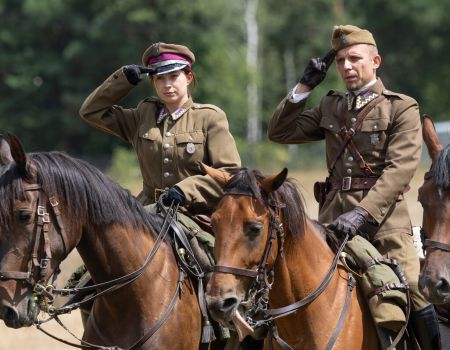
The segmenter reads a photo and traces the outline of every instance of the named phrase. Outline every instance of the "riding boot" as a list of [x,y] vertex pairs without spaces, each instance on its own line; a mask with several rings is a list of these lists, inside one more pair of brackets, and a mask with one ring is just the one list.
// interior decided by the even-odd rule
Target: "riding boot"
[[413,331],[420,346],[421,350],[441,350],[441,343],[439,327],[437,315],[433,305],[430,305],[421,310],[411,312],[410,319],[410,324],[412,327]]

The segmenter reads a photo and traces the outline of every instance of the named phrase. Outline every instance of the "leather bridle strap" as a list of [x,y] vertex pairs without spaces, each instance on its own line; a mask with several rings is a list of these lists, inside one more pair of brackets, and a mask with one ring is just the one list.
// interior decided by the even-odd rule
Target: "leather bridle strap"
[[259,274],[256,270],[253,270],[241,268],[232,267],[220,265],[216,265],[212,268],[214,272],[219,272],[236,275],[247,277],[254,278]]
[[429,248],[434,248],[442,250],[448,252],[450,252],[450,245],[436,241],[428,239],[425,239],[424,243],[423,244],[424,249]]
[[283,317],[295,312],[302,307],[308,304],[317,298],[325,289],[328,285],[337,267],[338,260],[340,255],[344,248],[348,240],[349,236],[347,235],[343,241],[328,271],[324,278],[317,288],[306,297],[292,304],[283,307],[271,309],[266,310],[267,314],[271,315],[274,319],[276,318]]

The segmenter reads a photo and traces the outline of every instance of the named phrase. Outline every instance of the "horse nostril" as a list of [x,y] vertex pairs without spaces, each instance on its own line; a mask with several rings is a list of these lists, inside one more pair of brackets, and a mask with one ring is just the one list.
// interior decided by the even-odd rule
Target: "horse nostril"
[[9,327],[17,328],[17,326],[19,319],[19,315],[18,311],[15,308],[11,307],[4,307],[2,314],[3,314],[3,319],[6,325]]
[[235,297],[232,297],[225,299],[223,303],[220,311],[224,313],[231,313],[237,305],[238,303],[238,299]]
[[449,281],[443,278],[442,277],[436,285],[436,289],[438,290],[440,294],[449,294],[450,292],[450,286]]

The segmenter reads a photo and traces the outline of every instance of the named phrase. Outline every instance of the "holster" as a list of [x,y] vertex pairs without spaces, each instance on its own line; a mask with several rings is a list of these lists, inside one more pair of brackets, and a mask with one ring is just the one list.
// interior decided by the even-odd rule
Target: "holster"
[[325,202],[326,198],[327,195],[330,190],[330,186],[331,184],[327,178],[325,181],[318,181],[314,183],[313,192],[314,190],[314,196],[319,205],[319,210],[320,210]]

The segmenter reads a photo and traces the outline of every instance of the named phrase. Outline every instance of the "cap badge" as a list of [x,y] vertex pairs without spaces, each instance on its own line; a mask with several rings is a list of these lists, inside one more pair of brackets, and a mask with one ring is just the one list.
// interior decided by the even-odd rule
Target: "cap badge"
[[344,45],[348,43],[348,42],[347,38],[345,34],[342,34],[339,39],[340,39],[341,46],[342,45]]

